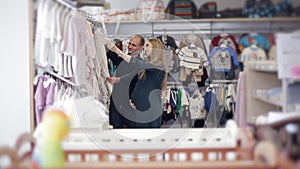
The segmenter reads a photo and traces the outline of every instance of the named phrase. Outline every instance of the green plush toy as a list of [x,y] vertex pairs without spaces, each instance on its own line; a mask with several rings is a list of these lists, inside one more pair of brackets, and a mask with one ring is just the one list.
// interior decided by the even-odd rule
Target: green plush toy
[[62,140],[68,135],[70,129],[68,124],[68,118],[64,112],[56,109],[57,110],[50,110],[45,113],[42,120],[43,126],[43,133],[40,144],[41,166],[44,168],[50,167],[48,168],[60,167],[64,166],[65,162],[65,159],[64,152],[61,145]]

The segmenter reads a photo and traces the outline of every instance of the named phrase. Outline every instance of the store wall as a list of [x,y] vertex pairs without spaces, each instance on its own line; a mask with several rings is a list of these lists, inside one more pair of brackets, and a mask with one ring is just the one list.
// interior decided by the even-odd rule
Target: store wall
[[9,0],[0,5],[0,18],[1,22],[0,35],[0,54],[1,58],[0,65],[0,79],[1,77],[0,89],[0,145],[7,144],[12,145],[17,137],[21,132],[30,131],[30,90],[29,79],[30,75],[29,70],[29,36],[28,1],[24,0]]

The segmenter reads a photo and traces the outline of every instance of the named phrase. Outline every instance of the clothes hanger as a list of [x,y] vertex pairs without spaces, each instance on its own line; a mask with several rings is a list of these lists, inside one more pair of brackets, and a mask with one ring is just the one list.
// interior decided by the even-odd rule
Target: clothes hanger
[[227,46],[225,42],[224,42],[220,44],[220,47],[223,48],[227,48]]
[[224,28],[221,29],[221,34],[220,35],[221,37],[225,37],[230,36],[228,34],[224,32]]
[[250,33],[250,35],[251,37],[259,35],[258,34],[256,29],[254,30]]
[[164,27],[163,32],[162,41],[164,44],[165,46],[167,43],[167,38],[166,29]]
[[43,82],[44,88],[46,88],[52,83],[56,83],[56,82],[53,78],[53,76],[49,75],[49,77],[47,78],[48,79]]
[[43,76],[45,75],[39,74],[35,76],[33,80],[33,84],[36,85],[38,83],[39,79],[39,77]]
[[193,41],[189,46],[189,49],[195,49],[196,47],[196,46]]
[[252,40],[251,47],[253,49],[257,49],[258,48],[256,40]]
[[196,37],[194,33],[194,29],[191,29],[191,32],[193,33],[189,34],[188,39],[189,37],[190,44],[187,46],[191,49],[195,49],[196,47],[195,43],[196,41]]

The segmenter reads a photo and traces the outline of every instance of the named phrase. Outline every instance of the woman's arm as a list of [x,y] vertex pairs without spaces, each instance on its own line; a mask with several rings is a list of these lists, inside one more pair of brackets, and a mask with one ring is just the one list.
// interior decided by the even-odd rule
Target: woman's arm
[[129,63],[130,61],[131,56],[124,53],[108,38],[100,31],[98,33],[100,39],[108,49],[114,52],[124,59],[125,61]]
[[110,50],[115,52],[117,54],[127,62],[129,63],[131,58],[131,56],[124,53],[117,47],[114,45]]
[[106,80],[110,83],[112,84],[119,83],[121,79],[120,77],[107,77]]
[[119,55],[124,60],[129,63],[134,67],[140,70],[144,69],[148,69],[155,68],[153,65],[148,62],[145,61],[141,59],[138,59],[122,52],[118,47],[113,44],[111,43],[113,42],[108,42],[110,43],[106,45],[109,46],[111,51],[112,51]]
[[154,66],[148,62],[145,61],[141,59],[138,59],[122,52],[120,49],[115,46],[114,46],[110,49],[119,55],[121,57],[127,62],[131,64],[131,66],[132,66],[140,70],[145,69],[154,68]]

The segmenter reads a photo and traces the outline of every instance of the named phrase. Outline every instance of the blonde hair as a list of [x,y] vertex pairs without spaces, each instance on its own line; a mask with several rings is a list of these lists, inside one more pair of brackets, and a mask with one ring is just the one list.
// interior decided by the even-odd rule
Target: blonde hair
[[[165,50],[164,46],[161,41],[157,38],[151,38],[146,41],[149,41],[151,43],[152,47],[152,51],[148,61],[154,66],[159,69],[162,70],[166,71],[167,63]],[[147,78],[146,77],[146,70],[141,70],[138,75],[139,79]],[[162,85],[162,89],[165,89],[166,87],[167,75],[167,71],[165,74],[165,76]]]

